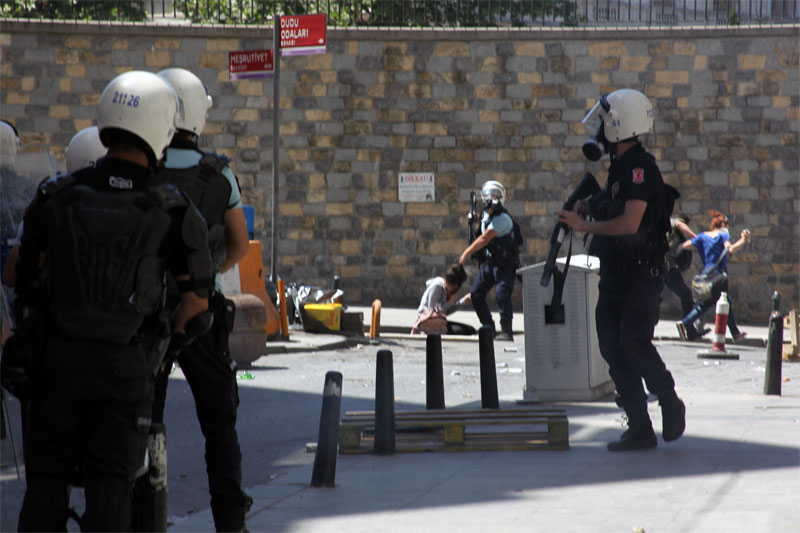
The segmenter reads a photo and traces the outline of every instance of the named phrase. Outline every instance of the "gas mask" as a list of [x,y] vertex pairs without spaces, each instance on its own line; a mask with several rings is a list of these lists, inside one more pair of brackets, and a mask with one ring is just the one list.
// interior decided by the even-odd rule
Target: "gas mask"
[[605,116],[611,109],[607,99],[607,95],[603,95],[597,103],[581,122],[588,128],[593,128],[595,132],[593,136],[585,142],[582,148],[583,153],[586,158],[591,161],[598,161],[604,154],[609,153],[611,145],[605,135],[604,120]]
[[582,148],[583,153],[586,158],[591,161],[598,161],[604,154],[609,153],[611,144],[605,137],[604,126],[601,120],[601,122],[596,133],[596,134],[585,142]]

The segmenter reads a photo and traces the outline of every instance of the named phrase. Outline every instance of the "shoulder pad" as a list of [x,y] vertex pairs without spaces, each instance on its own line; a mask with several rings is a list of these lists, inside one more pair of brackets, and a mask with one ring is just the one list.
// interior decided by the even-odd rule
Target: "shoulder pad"
[[218,172],[220,172],[227,166],[231,159],[226,156],[221,154],[217,154],[213,152],[205,152],[201,158],[199,164],[209,166],[213,168]]
[[161,208],[168,211],[176,207],[180,207],[188,205],[189,201],[183,193],[173,185],[169,183],[163,183],[148,188],[148,192],[156,197],[158,203]]

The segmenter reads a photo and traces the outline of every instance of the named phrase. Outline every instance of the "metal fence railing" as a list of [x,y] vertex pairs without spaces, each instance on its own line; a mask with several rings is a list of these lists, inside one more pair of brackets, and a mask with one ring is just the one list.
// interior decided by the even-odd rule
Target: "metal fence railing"
[[670,26],[693,25],[787,24],[800,22],[800,0],[0,0],[0,18],[131,21],[158,20],[177,23],[252,24],[269,24],[274,14],[296,14],[327,13],[329,26],[394,27],[520,27],[553,26],[577,27],[588,26]]

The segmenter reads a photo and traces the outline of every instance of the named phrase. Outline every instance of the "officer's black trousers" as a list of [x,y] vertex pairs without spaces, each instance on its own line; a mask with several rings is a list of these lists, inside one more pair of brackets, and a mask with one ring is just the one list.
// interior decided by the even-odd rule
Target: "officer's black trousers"
[[143,463],[152,402],[153,382],[143,351],[137,347],[123,347],[90,342],[49,339],[40,367],[32,377],[35,387],[28,410],[24,445],[27,485],[18,525],[20,531],[46,531],[65,530],[67,518],[68,486],[77,481],[85,486],[86,509],[82,525],[83,531],[123,531],[129,528],[131,491],[135,473]]
[[614,382],[631,426],[650,425],[650,420],[647,411],[647,397],[642,380],[646,383],[648,389],[661,399],[669,399],[674,396],[674,381],[652,342],[654,329],[659,317],[660,295],[664,286],[661,278],[641,279],[635,277],[615,278],[601,275],[598,299],[595,313],[599,348],[603,357],[609,365],[609,373]]
[[488,262],[483,262],[471,287],[471,302],[482,325],[488,325],[495,326],[487,300],[488,294],[494,286],[495,294],[502,329],[511,329],[513,319],[512,294],[516,278],[516,268],[512,265],[491,266]]
[[[194,396],[198,420],[205,439],[205,455],[212,509],[216,518],[229,512],[240,513],[243,502],[241,488],[241,453],[236,429],[237,411],[239,402],[235,366],[230,356],[224,331],[225,318],[215,305],[211,307],[214,312],[214,324],[210,330],[197,338],[180,354],[178,361]],[[153,415],[153,421],[163,421],[163,399],[166,395],[168,376],[164,373],[157,384],[156,405]]]

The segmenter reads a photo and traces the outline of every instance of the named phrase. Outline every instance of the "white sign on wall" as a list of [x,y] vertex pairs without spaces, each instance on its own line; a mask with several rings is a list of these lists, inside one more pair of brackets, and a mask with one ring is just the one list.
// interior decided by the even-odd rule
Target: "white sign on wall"
[[400,202],[435,202],[435,186],[434,173],[400,173],[398,180],[398,198]]

